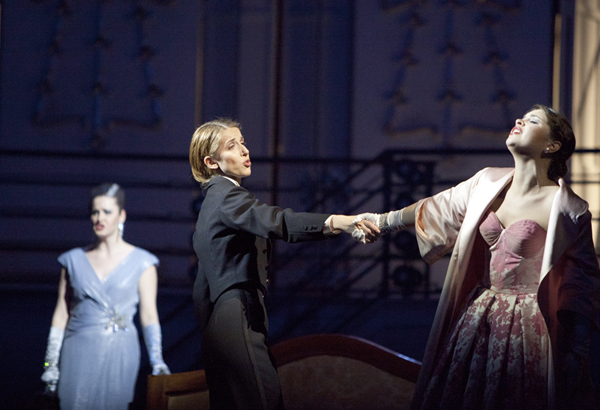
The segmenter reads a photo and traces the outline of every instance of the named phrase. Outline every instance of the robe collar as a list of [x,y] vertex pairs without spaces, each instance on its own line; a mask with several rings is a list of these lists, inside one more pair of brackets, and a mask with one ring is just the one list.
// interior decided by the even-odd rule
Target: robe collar
[[[578,234],[577,220],[588,210],[588,204],[571,191],[563,179],[559,178],[559,188],[554,198],[550,214],[541,271],[540,282],[556,264],[560,258],[576,238]],[[472,231],[478,228],[481,219],[493,202],[502,191],[512,180],[514,173],[514,169],[495,180],[479,185],[480,190],[479,195],[480,200],[471,202],[473,216],[477,215],[478,217],[465,222]]]
[[575,195],[561,177],[559,180],[559,189],[556,194],[553,203],[551,211],[546,239],[544,256],[542,264],[541,279],[545,277],[556,264],[565,251],[577,237],[578,233],[578,229],[577,220],[588,211],[588,203]]

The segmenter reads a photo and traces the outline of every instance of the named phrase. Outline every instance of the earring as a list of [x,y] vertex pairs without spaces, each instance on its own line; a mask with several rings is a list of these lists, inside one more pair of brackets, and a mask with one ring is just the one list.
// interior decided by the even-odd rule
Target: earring
[[123,237],[124,227],[124,223],[118,223],[119,237],[121,238]]

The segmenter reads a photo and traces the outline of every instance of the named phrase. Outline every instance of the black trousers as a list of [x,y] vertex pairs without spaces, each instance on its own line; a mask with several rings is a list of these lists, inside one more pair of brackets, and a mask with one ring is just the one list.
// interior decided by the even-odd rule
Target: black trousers
[[248,287],[244,289],[236,288],[224,292],[216,301],[208,324],[202,335],[202,356],[209,389],[211,410],[279,410],[283,409],[279,379],[276,368],[266,344],[267,331],[268,327],[262,292]]

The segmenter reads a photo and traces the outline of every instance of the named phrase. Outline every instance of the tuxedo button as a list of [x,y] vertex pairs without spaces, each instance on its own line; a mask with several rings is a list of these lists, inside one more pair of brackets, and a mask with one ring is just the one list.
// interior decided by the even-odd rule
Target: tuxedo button
[[304,230],[307,231],[309,230],[309,227],[308,226],[304,226]]
[[312,225],[312,229],[315,230],[319,229],[318,228],[318,226],[316,225]]

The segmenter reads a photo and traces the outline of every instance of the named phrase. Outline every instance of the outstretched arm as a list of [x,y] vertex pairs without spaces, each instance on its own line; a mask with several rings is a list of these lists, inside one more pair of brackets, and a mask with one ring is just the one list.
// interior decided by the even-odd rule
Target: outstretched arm
[[[379,216],[378,221],[378,225],[383,234],[393,231],[401,230],[415,225],[415,211],[417,206],[416,202],[408,206],[399,210],[386,213]],[[384,227],[386,231],[384,232]]]
[[[304,241],[325,239],[323,235],[330,236],[343,232],[352,233],[354,229],[354,220],[356,216],[338,215],[331,215],[318,213],[296,212],[291,209],[283,209],[277,206],[271,206],[264,203],[242,187],[232,186],[225,186],[224,195],[219,207],[221,219],[226,225],[234,229],[242,230],[264,238],[279,238],[291,243]],[[369,225],[369,229],[375,229],[375,226]]]
[[[352,233],[353,238],[358,241],[364,243],[374,242],[379,236],[390,232],[402,230],[415,225],[415,211],[418,203],[414,203],[399,210],[382,214],[370,213],[363,213],[358,215],[354,221],[355,228]],[[371,228],[369,229],[365,227],[368,223]],[[371,227],[377,227],[376,231]],[[368,236],[371,235],[371,241]],[[376,239],[372,239],[373,235]]]
[[356,230],[359,229],[364,233],[364,242],[367,243],[375,242],[379,236],[380,230],[377,226],[377,224],[365,219],[359,220],[359,215],[331,215],[327,220],[325,225],[324,232],[327,234],[326,230],[336,233],[345,232],[353,235]]

